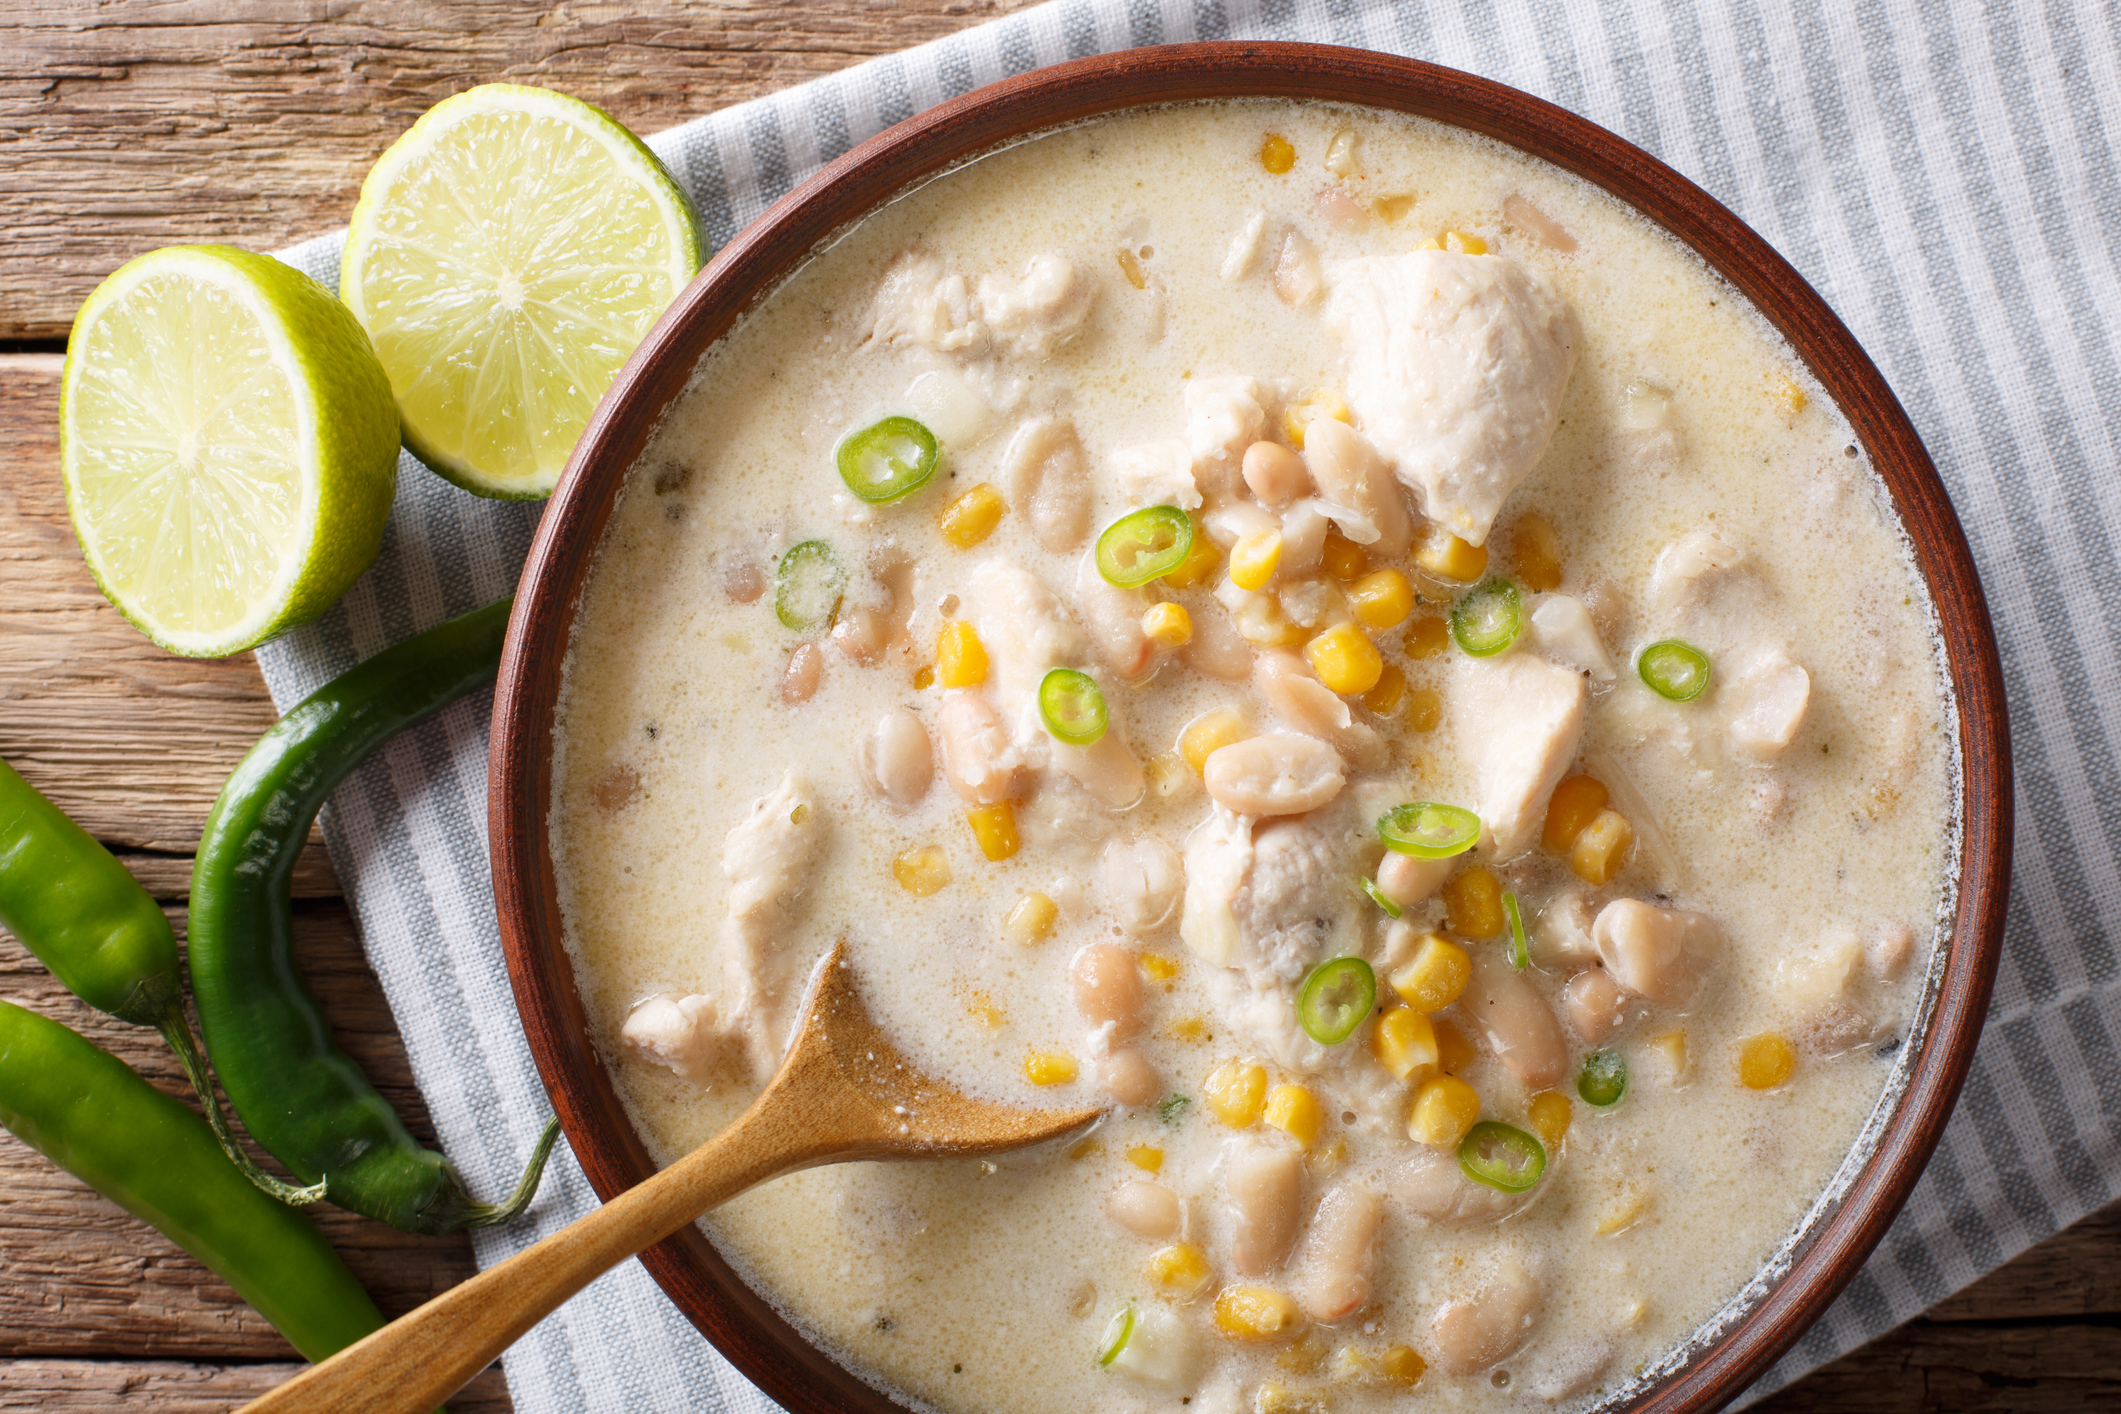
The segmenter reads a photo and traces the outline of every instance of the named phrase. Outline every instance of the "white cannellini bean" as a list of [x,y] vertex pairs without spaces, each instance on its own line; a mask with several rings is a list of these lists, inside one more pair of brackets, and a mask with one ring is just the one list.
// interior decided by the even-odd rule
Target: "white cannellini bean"
[[1351,427],[1334,419],[1320,418],[1307,427],[1303,459],[1321,498],[1332,506],[1331,514],[1348,540],[1374,547],[1375,553],[1386,558],[1404,554],[1412,540],[1413,522],[1401,487],[1372,446]]
[[1023,510],[1041,547],[1055,553],[1067,553],[1080,544],[1088,528],[1091,508],[1087,462],[1072,423],[1063,417],[1041,416],[1025,421],[1015,433],[1003,455],[1003,482],[1008,503]]
[[1293,1292],[1300,1306],[1314,1321],[1337,1321],[1362,1307],[1370,1297],[1376,1240],[1384,1209],[1376,1196],[1365,1187],[1345,1183],[1332,1189],[1320,1200],[1298,1255]]
[[1129,1047],[1114,1052],[1099,1063],[1099,1081],[1108,1094],[1121,1104],[1142,1109],[1155,1102],[1162,1093],[1161,1077],[1155,1067],[1137,1048]]
[[1124,1039],[1141,1031],[1142,988],[1136,959],[1129,950],[1111,942],[1086,946],[1076,956],[1071,966],[1074,1002],[1079,1015],[1092,1026],[1111,1025],[1113,1039]]
[[976,691],[954,690],[948,694],[936,720],[944,775],[958,795],[970,804],[995,804],[1015,794],[1022,763],[1007,729],[994,709]]
[[1557,1085],[1568,1070],[1568,1046],[1553,1012],[1525,973],[1514,968],[1499,947],[1474,949],[1472,976],[1457,1005],[1461,1013],[1483,1030],[1498,1059],[1527,1089],[1538,1090]]
[[1174,1236],[1180,1231],[1182,1212],[1178,1196],[1169,1188],[1153,1180],[1137,1179],[1122,1184],[1110,1193],[1106,1201],[1106,1213],[1122,1227],[1138,1236],[1154,1240]]
[[1453,1228],[1497,1223],[1527,1204],[1536,1190],[1508,1194],[1466,1178],[1455,1152],[1438,1151],[1422,1144],[1412,1144],[1401,1162],[1386,1171],[1385,1178],[1398,1211],[1419,1219]]
[[1262,1276],[1277,1266],[1290,1249],[1298,1227],[1302,1189],[1302,1167],[1299,1155],[1292,1151],[1258,1145],[1245,1145],[1230,1159],[1225,1176],[1225,1192],[1233,1222],[1232,1267],[1241,1276]]
[[1303,814],[1327,804],[1338,795],[1344,783],[1339,754],[1330,746],[1309,736],[1275,733],[1224,746],[1208,756],[1204,773],[1206,788],[1216,802],[1234,813],[1259,817]]
[[1200,521],[1212,544],[1226,552],[1241,539],[1268,532],[1280,533],[1281,525],[1279,519],[1255,504],[1240,499],[1211,510]]
[[1260,441],[1252,444],[1245,452],[1242,463],[1242,472],[1246,485],[1263,505],[1278,511],[1309,491],[1311,484],[1310,475],[1302,458],[1292,450],[1273,442]]
[[1563,1002],[1571,1027],[1585,1043],[1596,1047],[1611,1038],[1625,1024],[1627,996],[1603,968],[1593,966],[1572,976],[1563,988]]
[[1344,759],[1366,769],[1381,763],[1385,750],[1382,737],[1366,723],[1355,721],[1345,700],[1316,679],[1302,659],[1284,649],[1261,652],[1254,663],[1254,685],[1273,710],[1289,727],[1327,742]]
[[902,707],[886,714],[863,740],[859,750],[859,762],[865,783],[885,800],[902,808],[916,804],[925,796],[934,772],[933,754],[927,731],[913,712]]
[[1324,278],[1316,249],[1302,233],[1292,228],[1285,233],[1272,272],[1273,285],[1277,295],[1284,304],[1299,309],[1315,304],[1324,291]]
[[1130,935],[1140,937],[1154,931],[1174,918],[1185,883],[1183,860],[1177,850],[1160,836],[1148,835],[1127,841],[1115,840],[1107,844],[1099,864],[1099,897]]
[[1409,907],[1430,898],[1451,874],[1459,861],[1455,859],[1429,859],[1387,850],[1376,871],[1376,882],[1380,892],[1400,907]]
[[1314,573],[1320,563],[1329,523],[1328,516],[1317,501],[1305,497],[1290,505],[1281,515],[1282,548],[1275,573],[1277,581],[1291,581]]
[[1055,741],[1050,746],[1051,758],[1055,766],[1080,784],[1103,805],[1112,810],[1124,810],[1138,802],[1144,793],[1145,779],[1142,767],[1116,729],[1111,729],[1093,745],[1084,748]]
[[1471,1375],[1488,1369],[1520,1349],[1532,1335],[1544,1303],[1544,1292],[1527,1267],[1516,1258],[1507,1258],[1491,1284],[1474,1297],[1447,1302],[1433,1317],[1431,1347],[1436,1365],[1453,1375]]
[[1606,968],[1622,987],[1659,1005],[1683,1009],[1694,998],[1721,948],[1723,938],[1717,925],[1703,914],[1661,909],[1636,899],[1618,899],[1604,906],[1593,925],[1593,938]]

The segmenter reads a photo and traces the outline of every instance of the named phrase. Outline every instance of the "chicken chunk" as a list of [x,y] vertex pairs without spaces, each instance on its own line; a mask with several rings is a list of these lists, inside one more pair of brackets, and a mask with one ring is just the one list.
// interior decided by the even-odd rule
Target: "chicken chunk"
[[1193,473],[1198,488],[1211,501],[1220,501],[1236,494],[1241,484],[1242,459],[1247,448],[1268,434],[1268,407],[1274,401],[1270,392],[1253,377],[1226,375],[1187,379],[1182,393],[1186,412],[1186,442],[1194,461]]
[[1653,563],[1647,595],[1648,604],[1655,612],[1668,618],[1703,607],[1715,590],[1748,567],[1746,550],[1726,539],[1714,528],[1698,528],[1685,534],[1662,550]]
[[1541,826],[1549,798],[1575,757],[1583,731],[1587,693],[1582,676],[1521,651],[1490,659],[1463,659],[1449,680],[1446,714],[1455,725],[1459,749],[1475,771],[1484,844],[1500,860],[1510,859],[1530,848]]
[[640,1002],[629,1014],[621,1029],[621,1043],[642,1058],[671,1070],[681,1078],[698,1083],[711,1079],[729,1054],[731,1039],[722,1027],[714,998],[698,994],[679,996],[663,992]]
[[1563,594],[1544,594],[1534,599],[1529,616],[1529,642],[1533,649],[1557,664],[1588,673],[1596,682],[1609,683],[1616,679],[1616,668],[1600,637],[1598,628],[1588,608],[1580,600]]
[[985,274],[975,284],[931,254],[915,251],[902,256],[883,277],[871,309],[872,341],[916,345],[936,352],[980,356],[990,354],[1041,355],[1074,339],[1086,322],[1095,298],[1095,287],[1066,256],[1051,251],[1033,257],[1019,277]]
[[1604,906],[1593,925],[1593,936],[1606,970],[1622,987],[1663,1007],[1684,1008],[1695,998],[1722,948],[1722,934],[1714,921],[1699,913],[1662,909],[1639,900],[1621,898]]
[[1074,589],[1074,602],[1080,614],[1091,651],[1100,666],[1123,681],[1132,682],[1145,677],[1159,662],[1158,648],[1142,628],[1141,618],[1153,602],[1145,590],[1118,587],[1105,580],[1097,567],[1094,554],[1087,553],[1079,560]]
[[1130,935],[1144,937],[1165,925],[1178,910],[1185,883],[1184,864],[1179,852],[1160,836],[1147,835],[1128,841],[1115,840],[1106,846],[1099,868],[1098,891],[1100,899]]
[[980,313],[993,339],[1007,350],[1022,354],[1040,355],[1071,341],[1087,321],[1097,289],[1068,258],[1054,251],[1033,256],[1020,276],[985,275],[978,281],[977,296]]
[[726,1025],[743,1033],[754,1079],[764,1083],[778,1066],[794,1019],[792,1011],[799,985],[779,947],[793,921],[822,840],[822,817],[801,774],[791,769],[776,790],[754,802],[744,818],[725,837],[721,868],[730,885],[720,934]]
[[1506,498],[1540,461],[1553,434],[1581,338],[1573,311],[1535,271],[1507,257],[1468,255],[1434,249],[1334,262],[1325,319],[1348,352],[1347,398],[1359,425],[1434,521],[1473,545],[1483,544]]
[[1188,836],[1183,853],[1185,884],[1181,921],[1181,938],[1196,955],[1213,964],[1228,966],[1237,963],[1242,942],[1234,904],[1252,865],[1253,819],[1217,806]]
[[1204,501],[1195,479],[1193,455],[1185,440],[1165,439],[1121,448],[1111,455],[1110,480],[1122,499],[1130,506],[1172,505],[1189,511],[1200,509]]
[[1810,680],[1807,670],[1778,648],[1768,648],[1749,655],[1722,689],[1723,706],[1729,713],[1729,735],[1733,748],[1754,760],[1769,761],[1781,755],[1801,729],[1809,706]]

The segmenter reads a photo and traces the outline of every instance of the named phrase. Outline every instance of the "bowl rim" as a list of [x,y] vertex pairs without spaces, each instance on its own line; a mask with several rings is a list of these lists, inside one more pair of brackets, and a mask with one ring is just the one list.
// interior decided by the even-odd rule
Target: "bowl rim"
[[[549,841],[552,722],[574,611],[623,476],[707,349],[850,221],[969,157],[1034,133],[1126,109],[1222,98],[1292,98],[1408,112],[1493,138],[1591,182],[1663,227],[1754,304],[1838,404],[1893,499],[1934,606],[1959,725],[1960,840],[1957,894],[1925,1031],[1870,1158],[1819,1214],[1765,1294],[1628,1408],[1665,1414],[1719,1407],[1778,1359],[1855,1275],[1913,1189],[1950,1116],[1979,1039],[2001,950],[2013,831],[2012,765],[1999,654],[1971,551],[1935,468],[1885,379],[1823,299],[1766,242],[1701,188],[1636,146],[1565,109],[1477,75],[1371,51],[1281,42],[1224,41],[1129,49],[1020,73],[940,104],[865,141],[800,184],[717,251],[636,349],[593,415],[542,518],[520,578],[495,694],[489,757],[489,835],[497,913],[510,979],[531,1051],[577,1158],[602,1202],[655,1171],[591,1043],[562,934]],[[904,1409],[819,1350],[738,1276],[691,1223],[640,1257],[672,1301],[738,1370],[794,1414]]]

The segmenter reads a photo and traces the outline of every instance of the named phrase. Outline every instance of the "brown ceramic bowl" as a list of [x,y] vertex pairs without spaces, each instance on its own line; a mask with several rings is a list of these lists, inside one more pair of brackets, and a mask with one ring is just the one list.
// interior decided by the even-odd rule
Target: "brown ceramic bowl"
[[[1402,111],[1475,131],[1527,151],[1602,188],[1659,222],[1744,294],[1787,339],[1847,417],[1891,493],[1936,606],[1959,718],[1956,765],[1961,791],[1956,908],[1930,979],[1916,1048],[1869,1130],[1869,1159],[1714,1336],[1694,1343],[1626,1407],[1659,1411],[1713,1409],[1738,1393],[1787,1349],[1853,1277],[1909,1195],[1952,1110],[1981,1029],[2000,948],[2012,833],[2011,773],[1999,663],[1985,602],[1965,539],[1931,461],[1885,381],[1828,306],[1777,253],[1701,189],[1629,143],[1560,108],[1472,75],[1370,52],[1291,44],[1220,43],[1133,50],[1026,73],[941,105],[866,142],[793,191],[720,251],[639,347],[593,418],[545,514],[523,574],[494,706],[490,764],[491,845],[501,934],[528,1038],[574,1150],[604,1201],[651,1174],[652,1164],[591,1044],[562,936],[548,837],[551,724],[573,614],[617,491],[656,423],[708,348],[829,236],[906,188],[994,145],[1097,114],[1176,101],[1262,96],[1312,99]],[[900,1408],[811,1346],[733,1273],[691,1225],[641,1257],[673,1301],[744,1374],[796,1414]]]

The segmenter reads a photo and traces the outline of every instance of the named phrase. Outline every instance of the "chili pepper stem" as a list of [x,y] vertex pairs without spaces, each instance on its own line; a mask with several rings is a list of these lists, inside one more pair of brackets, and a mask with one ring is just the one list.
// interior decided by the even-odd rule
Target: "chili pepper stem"
[[159,1032],[177,1056],[204,1110],[205,1117],[224,1154],[251,1183],[266,1194],[291,1206],[302,1206],[323,1200],[329,1183],[322,1179],[313,1185],[301,1186],[286,1182],[262,1170],[239,1143],[218,1102],[213,1079],[180,1004],[173,1001],[158,1025]]
[[548,1121],[515,1189],[506,1201],[497,1205],[474,1204],[469,1210],[470,1215],[464,1226],[473,1228],[500,1225],[520,1215],[527,1208],[539,1189],[543,1172],[560,1131],[560,1120],[555,1116]]

